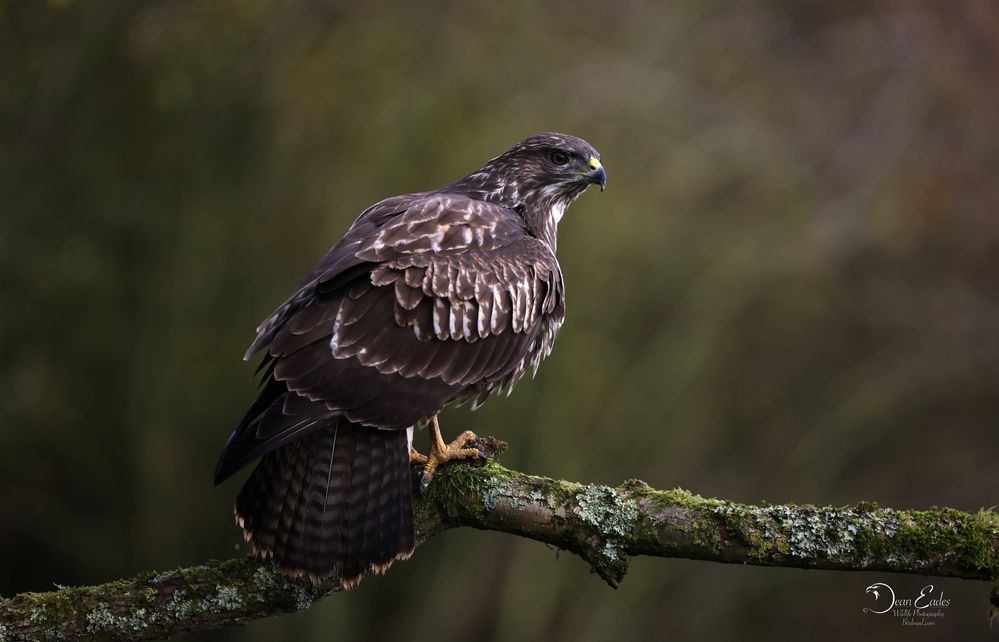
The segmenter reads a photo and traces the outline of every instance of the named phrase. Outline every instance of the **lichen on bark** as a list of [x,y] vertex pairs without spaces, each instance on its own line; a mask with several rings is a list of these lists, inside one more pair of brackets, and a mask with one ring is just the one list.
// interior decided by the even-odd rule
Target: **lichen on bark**
[[[477,466],[444,465],[427,490],[414,489],[414,509],[418,543],[444,530],[461,526],[500,531],[531,538],[580,555],[605,582],[615,587],[627,572],[629,559],[640,554],[748,564],[846,570],[878,570],[994,581],[999,580],[999,516],[985,509],[972,514],[945,507],[921,511],[885,509],[867,501],[845,507],[798,505],[750,505],[699,496],[683,489],[657,490],[635,479],[616,487],[584,484],[519,473],[489,460]],[[0,601],[0,642],[35,640],[146,640],[219,627],[269,615],[303,610],[341,588],[333,577],[317,585],[306,580],[283,577],[271,563],[245,557],[158,573],[151,572],[97,586],[65,588],[45,593],[25,593]],[[486,439],[483,447],[493,453],[502,450],[503,443]],[[993,608],[999,608],[999,599],[992,595]]]

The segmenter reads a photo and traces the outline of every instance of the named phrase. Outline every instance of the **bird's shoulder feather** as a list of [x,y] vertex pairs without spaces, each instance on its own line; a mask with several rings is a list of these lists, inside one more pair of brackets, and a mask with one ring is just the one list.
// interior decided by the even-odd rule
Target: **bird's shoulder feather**
[[[415,305],[415,292],[403,287],[419,278],[426,281],[425,295],[465,302],[480,294],[488,307],[491,299],[499,301],[504,295],[487,292],[504,284],[511,286],[510,297],[518,296],[517,288],[529,287],[536,278],[551,282],[553,294],[561,294],[561,275],[557,261],[549,248],[529,234],[523,220],[511,208],[457,194],[431,192],[388,198],[365,210],[304,280],[300,289],[259,325],[256,338],[245,355],[247,359],[271,343],[283,326],[316,300],[349,285],[361,287],[367,273],[373,285],[383,286],[396,283],[393,273],[405,272],[407,278],[395,286],[402,308],[412,310]],[[522,316],[511,320],[519,331]],[[521,303],[521,314],[530,313]]]

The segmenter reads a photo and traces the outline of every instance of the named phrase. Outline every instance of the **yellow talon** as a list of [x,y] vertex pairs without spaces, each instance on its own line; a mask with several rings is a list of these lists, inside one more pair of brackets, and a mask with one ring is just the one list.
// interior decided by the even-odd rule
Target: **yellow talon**
[[468,443],[478,438],[471,430],[464,431],[452,442],[445,444],[442,437],[437,417],[435,416],[430,420],[431,432],[431,443],[428,455],[424,456],[411,449],[411,462],[423,463],[423,471],[421,481],[421,488],[426,488],[430,483],[439,464],[454,460],[477,458],[485,456],[475,447],[466,447]]

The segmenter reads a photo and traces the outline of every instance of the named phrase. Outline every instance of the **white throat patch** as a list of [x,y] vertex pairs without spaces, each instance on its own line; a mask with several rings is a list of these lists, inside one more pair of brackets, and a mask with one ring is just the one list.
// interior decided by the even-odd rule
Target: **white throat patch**
[[560,222],[563,216],[568,205],[566,201],[560,199],[555,201],[552,205],[551,212],[554,219],[556,223]]

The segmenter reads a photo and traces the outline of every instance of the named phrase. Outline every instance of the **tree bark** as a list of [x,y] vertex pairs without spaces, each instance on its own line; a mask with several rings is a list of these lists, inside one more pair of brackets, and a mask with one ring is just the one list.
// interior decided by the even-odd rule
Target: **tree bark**
[[[421,543],[449,528],[467,526],[527,537],[578,554],[609,586],[616,587],[627,571],[629,557],[644,555],[691,558],[719,562],[818,569],[895,572],[994,581],[999,577],[999,515],[987,510],[969,513],[949,508],[897,510],[864,503],[840,508],[805,505],[748,505],[697,496],[681,489],[657,490],[635,479],[616,487],[588,485],[523,474],[489,461],[481,466],[449,465],[441,469],[428,489],[415,493],[417,541]],[[279,575],[271,563],[246,557],[158,573],[152,572],[100,585],[21,594],[0,601],[0,642],[36,640],[151,640],[305,609],[319,599],[342,589],[334,577],[319,585]]]

